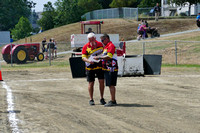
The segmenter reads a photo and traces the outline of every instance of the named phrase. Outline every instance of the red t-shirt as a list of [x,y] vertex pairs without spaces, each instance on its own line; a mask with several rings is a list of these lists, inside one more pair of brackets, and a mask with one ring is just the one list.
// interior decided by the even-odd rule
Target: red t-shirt
[[[82,53],[82,58],[86,58],[88,59],[92,56],[97,56],[101,54],[102,54],[103,50],[103,44],[101,42],[95,41],[97,45],[96,48],[91,45],[90,42],[89,42],[83,46]],[[98,63],[90,64],[86,62],[86,70],[91,70],[102,69],[102,63],[101,61]]]
[[103,70],[108,71],[115,72],[113,71],[118,71],[118,68],[117,57],[115,53],[115,48],[114,44],[110,41],[104,48],[103,52],[103,56],[107,55],[108,56],[112,59],[108,60],[103,60],[102,64],[103,66]]

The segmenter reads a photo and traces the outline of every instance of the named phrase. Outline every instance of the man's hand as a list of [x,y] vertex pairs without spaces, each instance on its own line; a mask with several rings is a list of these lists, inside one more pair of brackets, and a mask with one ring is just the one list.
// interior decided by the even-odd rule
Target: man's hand
[[99,60],[101,58],[97,56],[96,56],[92,59]]
[[89,61],[90,64],[94,64],[94,62],[90,60]]

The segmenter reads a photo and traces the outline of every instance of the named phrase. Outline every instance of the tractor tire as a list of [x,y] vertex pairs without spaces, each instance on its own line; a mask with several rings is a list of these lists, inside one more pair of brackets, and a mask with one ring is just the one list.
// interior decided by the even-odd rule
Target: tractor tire
[[44,59],[44,54],[42,53],[38,53],[37,58],[38,61],[43,61]]
[[14,62],[16,62],[18,64],[22,64],[26,63],[26,62],[28,58],[28,53],[26,49],[24,48],[26,47],[20,46],[18,47],[14,50],[13,55]]
[[3,54],[3,58],[8,64],[11,63],[11,55],[9,54]]

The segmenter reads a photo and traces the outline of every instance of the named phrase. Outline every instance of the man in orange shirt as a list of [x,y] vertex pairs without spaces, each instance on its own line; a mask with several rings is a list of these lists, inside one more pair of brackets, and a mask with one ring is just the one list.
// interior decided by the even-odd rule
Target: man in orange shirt
[[115,53],[115,48],[114,44],[110,41],[110,39],[109,35],[105,34],[102,37],[101,35],[101,40],[105,47],[104,48],[102,56],[98,56],[93,59],[99,60],[103,60],[102,65],[104,71],[104,75],[106,83],[106,86],[109,86],[110,91],[111,99],[108,103],[104,105],[105,107],[116,106],[117,104],[115,94],[116,96],[116,89],[115,87],[117,83],[118,66],[117,59],[117,55]]
[[104,72],[102,70],[102,62],[93,59],[94,57],[99,55],[102,54],[103,50],[103,45],[102,43],[97,41],[94,33],[89,33],[87,37],[89,41],[87,44],[85,44],[82,50],[82,59],[85,63],[86,65],[86,71],[87,81],[89,82],[88,89],[90,97],[89,105],[95,105],[95,103],[93,97],[94,87],[95,75],[97,76],[99,81],[100,97],[100,104],[105,105],[103,104],[107,104],[106,103],[103,97],[104,93],[104,87],[105,89],[104,82]]

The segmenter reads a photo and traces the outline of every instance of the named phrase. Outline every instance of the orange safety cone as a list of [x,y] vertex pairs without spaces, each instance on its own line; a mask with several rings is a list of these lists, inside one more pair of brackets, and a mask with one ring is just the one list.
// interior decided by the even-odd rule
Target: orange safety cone
[[3,81],[1,71],[0,69],[0,81]]

